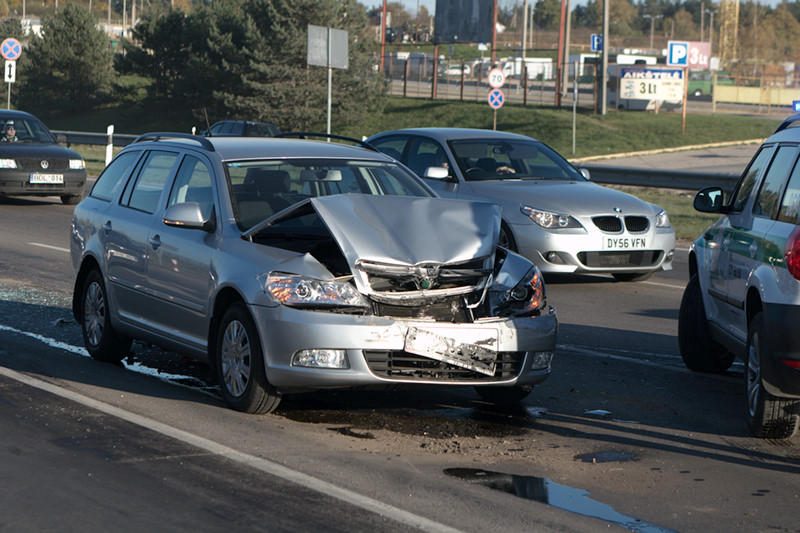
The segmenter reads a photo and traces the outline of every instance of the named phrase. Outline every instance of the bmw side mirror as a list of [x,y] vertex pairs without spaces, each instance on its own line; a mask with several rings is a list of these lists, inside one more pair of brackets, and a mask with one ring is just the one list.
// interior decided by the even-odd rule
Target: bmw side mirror
[[724,192],[720,187],[710,187],[700,190],[695,196],[693,204],[694,209],[700,212],[709,213],[720,213],[724,212],[724,204],[723,206]]
[[207,220],[204,217],[200,205],[196,202],[186,202],[170,206],[166,211],[163,218],[163,223],[168,226],[187,229],[199,229],[208,232],[213,232],[215,228],[213,209],[211,217]]
[[591,180],[591,174],[588,168],[580,168],[579,171],[580,173],[585,179],[590,180]]
[[444,167],[428,167],[424,173],[424,177],[427,178],[441,180],[446,180],[450,177],[450,173],[448,169]]

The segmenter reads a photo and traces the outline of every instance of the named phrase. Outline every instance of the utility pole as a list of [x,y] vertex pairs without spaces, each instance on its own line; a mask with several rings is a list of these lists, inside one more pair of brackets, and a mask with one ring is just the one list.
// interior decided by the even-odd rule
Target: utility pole
[[568,89],[569,76],[570,56],[571,23],[571,0],[566,0],[566,27],[564,45],[564,61],[566,66],[564,70],[562,86],[562,96],[566,96]]
[[386,39],[386,30],[387,4],[387,0],[383,0],[382,8],[381,23],[381,48],[380,67],[380,71],[384,72],[385,51]]
[[607,80],[606,82],[608,67],[608,50],[610,46],[609,31],[609,6],[610,0],[603,0],[602,44],[602,60],[601,65],[602,69],[600,77],[601,85],[600,83],[601,109],[601,115],[607,115]]
[[663,15],[655,15],[645,14],[641,16],[644,18],[650,19],[650,45],[649,47],[652,51],[654,44],[654,32],[655,20],[658,19],[663,18]]
[[704,3],[705,2],[701,1],[700,26],[700,42],[704,42],[704,26],[705,10]]
[[710,15],[709,32],[708,30],[709,42],[709,57],[713,56],[713,40],[714,18],[714,11],[711,9],[707,9],[706,12]]
[[528,0],[524,0],[523,7],[523,17],[522,44],[521,57],[522,57],[523,67],[525,64],[527,41],[528,17]]
[[555,106],[560,108],[561,102],[563,78],[564,58],[564,41],[566,21],[567,0],[561,0],[561,14],[559,27],[558,46],[556,71],[555,90]]

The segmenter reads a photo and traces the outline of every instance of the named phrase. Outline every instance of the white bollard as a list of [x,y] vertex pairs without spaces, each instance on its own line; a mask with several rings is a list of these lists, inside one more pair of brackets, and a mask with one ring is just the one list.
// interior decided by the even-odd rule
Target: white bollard
[[108,139],[106,147],[105,160],[105,165],[108,165],[112,159],[113,155],[113,141],[114,125],[109,125],[107,128],[107,133]]

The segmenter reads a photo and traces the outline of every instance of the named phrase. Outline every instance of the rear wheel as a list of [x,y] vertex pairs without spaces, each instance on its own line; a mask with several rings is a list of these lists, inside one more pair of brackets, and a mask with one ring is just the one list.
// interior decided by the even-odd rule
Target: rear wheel
[[65,205],[75,205],[79,203],[81,199],[81,195],[62,195],[60,196],[61,202]]
[[643,281],[648,279],[655,273],[651,272],[645,273],[613,273],[612,275],[617,281],[622,282],[628,282]]
[[131,339],[115,331],[111,323],[107,296],[102,276],[98,270],[92,270],[87,275],[82,286],[80,315],[81,319],[81,329],[87,350],[93,359],[105,362],[118,363],[130,353]]
[[678,341],[682,358],[686,366],[693,371],[715,373],[723,372],[729,368],[735,357],[722,346],[711,339],[708,323],[703,304],[701,289],[697,275],[693,275],[690,280],[683,294],[679,311],[678,330]]
[[485,400],[499,406],[512,406],[517,404],[526,398],[533,390],[533,386],[515,386],[511,387],[493,386],[487,386],[485,387],[475,387],[476,392]]
[[749,428],[755,436],[776,439],[789,438],[796,433],[798,426],[798,417],[797,408],[800,403],[796,400],[784,399],[771,395],[764,387],[764,380],[762,370],[764,361],[770,357],[764,342],[767,334],[763,322],[763,316],[759,313],[752,318],[748,331],[748,337],[745,379],[746,405],[746,415]]
[[217,377],[223,398],[229,406],[240,411],[255,414],[269,413],[277,407],[280,401],[280,394],[268,383],[265,371],[263,355],[257,330],[249,313],[242,303],[234,303],[224,314],[217,331],[215,357],[214,358]]

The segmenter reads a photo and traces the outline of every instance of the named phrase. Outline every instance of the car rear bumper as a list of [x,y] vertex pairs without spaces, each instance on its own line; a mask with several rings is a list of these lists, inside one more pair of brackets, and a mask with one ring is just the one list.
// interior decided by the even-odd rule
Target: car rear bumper
[[787,365],[782,361],[795,361],[800,363],[800,316],[800,307],[794,305],[764,304],[763,313],[764,323],[769,331],[765,340],[768,344],[768,352],[772,356],[769,361],[764,361],[762,371],[765,383],[765,388],[772,394],[776,396],[800,398],[800,368],[793,368]]
[[[306,311],[284,307],[268,307],[251,305],[250,309],[255,319],[262,341],[268,378],[272,384],[282,390],[332,388],[393,383],[420,383],[432,385],[489,385],[498,386],[531,385],[543,381],[550,373],[550,358],[555,350],[557,319],[553,310],[535,318],[501,319],[479,323],[461,324],[397,320],[385,317],[347,315],[325,312]],[[449,333],[490,330],[497,333],[498,368],[493,377],[441,363],[436,360],[405,352],[406,336],[410,327],[432,330],[445,327]],[[349,369],[323,369],[291,366],[292,356],[299,351],[311,349],[337,349],[346,351]]]
[[[532,260],[543,273],[644,273],[672,269],[672,262],[675,246],[675,233],[670,229],[652,229],[644,234],[630,234],[610,235],[595,231],[576,233],[563,233],[547,231],[530,224],[513,224],[511,228],[520,254]],[[626,237],[632,239],[646,239],[646,247],[642,249],[629,249],[603,250],[603,240],[607,237]]]
[[87,178],[86,170],[60,170],[51,173],[63,175],[63,183],[51,183],[43,184],[30,182],[30,176],[31,172],[23,170],[10,170],[2,169],[0,173],[0,195],[50,196],[71,195],[79,195],[83,193]]

